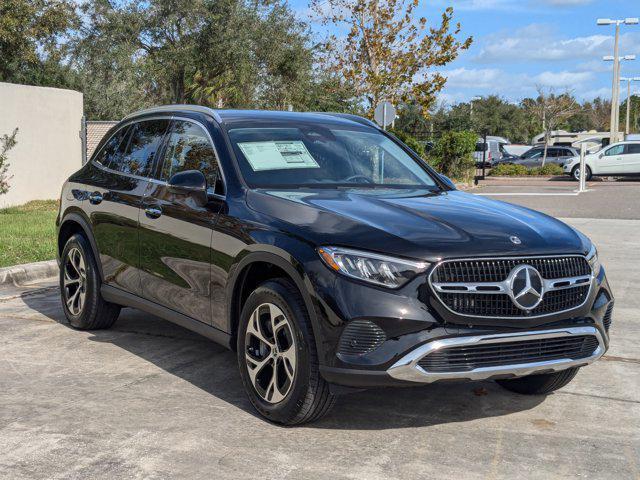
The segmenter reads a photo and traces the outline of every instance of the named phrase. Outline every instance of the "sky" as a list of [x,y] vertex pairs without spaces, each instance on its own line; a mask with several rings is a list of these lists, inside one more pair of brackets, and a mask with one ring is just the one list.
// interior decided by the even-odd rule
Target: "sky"
[[[601,57],[613,54],[614,26],[596,26],[596,18],[613,18],[640,17],[640,0],[421,0],[416,13],[436,22],[446,6],[454,6],[454,20],[461,22],[463,34],[473,36],[474,40],[469,50],[462,53],[456,60],[439,70],[449,80],[438,98],[450,105],[479,96],[497,94],[509,101],[516,102],[526,97],[535,96],[537,86],[561,92],[569,90],[580,100],[590,100],[598,96],[611,98],[612,62],[604,62]],[[640,25],[622,25],[620,35],[620,55],[637,54],[639,59],[622,64],[622,76],[640,76]],[[307,0],[289,0],[301,18],[308,20]],[[634,89],[640,92],[640,81]]]

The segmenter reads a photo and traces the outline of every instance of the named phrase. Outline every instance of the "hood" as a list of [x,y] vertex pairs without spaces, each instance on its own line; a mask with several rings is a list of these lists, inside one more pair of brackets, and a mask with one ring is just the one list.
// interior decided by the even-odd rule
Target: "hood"
[[[544,214],[522,207],[458,191],[432,193],[412,190],[374,190],[305,189],[288,191],[270,191],[262,190],[248,191],[247,202],[250,208],[275,219],[278,228],[318,245],[334,245],[432,261],[442,258],[473,256],[522,255],[587,253],[589,247],[587,238],[562,222]],[[522,243],[516,244],[510,240],[515,235]]]

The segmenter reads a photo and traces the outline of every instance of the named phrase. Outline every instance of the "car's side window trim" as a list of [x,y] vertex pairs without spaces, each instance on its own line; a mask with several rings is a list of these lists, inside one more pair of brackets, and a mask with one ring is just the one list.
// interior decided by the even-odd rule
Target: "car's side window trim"
[[[142,121],[158,120],[159,119],[171,122],[175,120],[186,121],[198,126],[204,131],[216,157],[217,166],[221,176],[223,189],[223,193],[215,193],[215,185],[211,187],[211,193],[208,187],[208,194],[221,199],[226,199],[226,187],[227,183],[225,174],[222,168],[219,155],[210,133],[204,124],[194,119],[178,116],[154,116],[141,119],[134,118],[121,125],[103,144],[101,148],[92,157],[91,162],[97,167],[111,173],[137,179],[144,180],[160,185],[166,185],[169,183],[149,176],[142,176],[126,173],[112,169],[100,163],[97,159],[108,142],[112,138],[122,130],[134,123]],[[162,152],[163,154],[168,138],[167,134],[171,128],[168,128],[163,137],[162,144]],[[160,161],[163,162],[164,158]],[[155,170],[155,164],[153,170]]]

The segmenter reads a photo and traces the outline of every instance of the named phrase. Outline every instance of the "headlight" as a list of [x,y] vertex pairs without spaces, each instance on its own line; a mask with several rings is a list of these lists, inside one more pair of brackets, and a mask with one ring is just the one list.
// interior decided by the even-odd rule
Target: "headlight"
[[598,258],[596,246],[592,244],[590,251],[587,255],[587,259],[592,269],[593,275],[596,276],[599,274],[601,266]]
[[405,284],[419,273],[423,272],[428,268],[429,264],[425,262],[418,262],[384,256],[372,253],[333,247],[323,247],[318,249],[318,253],[326,265],[333,270],[350,277],[390,288],[396,288]]

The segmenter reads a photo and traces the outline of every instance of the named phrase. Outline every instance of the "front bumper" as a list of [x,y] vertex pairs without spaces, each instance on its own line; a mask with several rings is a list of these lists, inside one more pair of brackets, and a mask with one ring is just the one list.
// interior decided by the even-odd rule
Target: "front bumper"
[[[375,315],[359,315],[354,318],[359,320],[366,318],[385,332],[384,340],[374,350],[359,356],[348,356],[343,354],[340,348],[342,337],[333,336],[334,340],[323,342],[319,354],[325,360],[320,367],[323,377],[332,384],[360,388],[424,384],[440,381],[455,380],[477,380],[519,377],[539,373],[547,373],[590,364],[602,357],[609,345],[609,330],[614,299],[602,268],[594,280],[587,302],[581,307],[571,312],[546,318],[484,322],[484,319],[463,319],[457,323],[455,318],[445,318],[433,307],[425,311],[426,318],[422,321],[388,317],[384,314],[391,311],[390,304],[398,311],[400,304],[394,304],[392,298],[385,296],[377,299]],[[431,371],[420,361],[431,353],[462,346],[486,345],[542,339],[555,339],[570,338],[589,335],[594,346],[585,356],[574,357],[537,358],[485,366],[482,362],[472,368]],[[331,331],[346,331],[345,326],[353,323],[354,317],[340,326],[334,326]],[[350,305],[355,305],[356,294],[352,292]],[[403,306],[410,305],[408,298],[400,299]],[[369,334],[368,339],[373,342],[375,338]]]
[[[606,347],[601,334],[595,327],[587,326],[526,332],[457,337],[433,341],[419,347],[405,356],[386,371],[389,376],[396,379],[422,383],[430,383],[441,380],[480,380],[499,377],[504,378],[524,376],[537,373],[558,371],[573,367],[583,366],[593,362],[598,359],[604,354]],[[486,366],[469,369],[461,369],[457,371],[431,371],[426,367],[420,366],[420,361],[436,352],[450,349],[461,346],[491,346],[519,343],[523,345],[530,345],[531,341],[555,339],[559,340],[570,337],[592,337],[597,338],[597,347],[585,357],[579,358],[568,358],[564,357],[545,360],[521,362],[514,361],[507,364]]]

